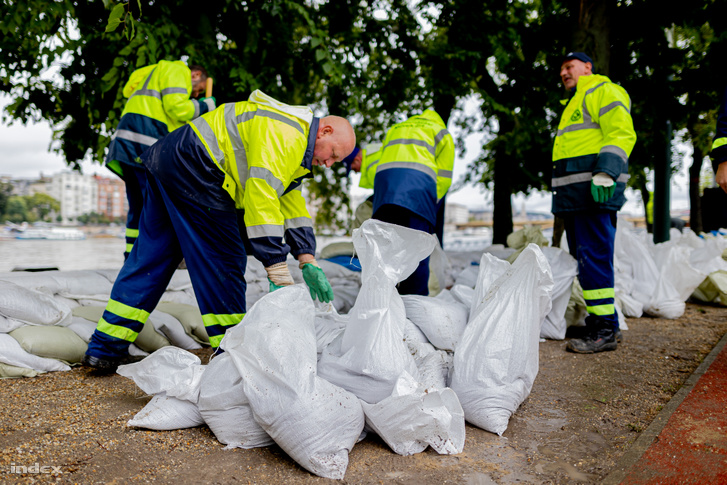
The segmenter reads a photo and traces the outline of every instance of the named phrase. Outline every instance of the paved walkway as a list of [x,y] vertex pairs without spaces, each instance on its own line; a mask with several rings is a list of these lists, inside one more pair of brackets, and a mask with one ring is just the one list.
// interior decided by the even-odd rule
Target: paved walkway
[[611,485],[616,484],[727,484],[727,334],[718,344],[622,458],[612,473],[607,476],[603,483]]

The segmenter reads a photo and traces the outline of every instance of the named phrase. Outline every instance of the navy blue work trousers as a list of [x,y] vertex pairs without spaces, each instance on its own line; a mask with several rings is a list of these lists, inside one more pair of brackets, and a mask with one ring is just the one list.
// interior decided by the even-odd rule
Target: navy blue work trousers
[[[391,204],[387,204],[382,206],[373,214],[373,218],[381,221],[398,225],[425,232],[429,234],[434,234],[435,229],[429,221],[415,213],[407,209],[397,205]],[[429,256],[420,262],[416,270],[406,279],[399,283],[397,287],[400,294],[405,295],[410,294],[427,296],[429,293],[428,285],[429,277]]]
[[592,212],[577,212],[561,214],[565,224],[565,228],[570,254],[577,260],[579,273],[578,277],[583,290],[589,314],[595,315],[613,324],[614,329],[618,329],[618,319],[614,305],[614,251],[617,216],[615,211],[594,211]]
[[[166,188],[162,182],[147,172],[147,189],[139,230],[139,236],[112,289],[111,300],[133,309],[151,313],[159,302],[180,262],[184,256],[201,314],[212,346],[216,347],[227,329],[239,322],[246,311],[246,283],[244,278],[247,256],[235,212],[225,211],[200,206]],[[130,341],[114,337],[97,329],[89,345],[87,354],[101,358],[114,359],[127,355]],[[110,324],[128,328],[134,332],[140,332],[143,326],[139,321],[122,317],[110,311],[111,301],[102,318]]]

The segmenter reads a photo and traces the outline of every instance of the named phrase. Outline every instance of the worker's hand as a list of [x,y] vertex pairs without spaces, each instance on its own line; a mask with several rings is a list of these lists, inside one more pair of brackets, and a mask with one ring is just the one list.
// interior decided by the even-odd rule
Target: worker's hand
[[207,106],[207,112],[214,110],[216,107],[216,99],[213,97],[204,97],[199,99],[199,103]]
[[311,262],[300,263],[302,264],[300,266],[302,270],[304,280],[309,288],[312,299],[318,298],[321,302],[329,302],[333,300],[334,296],[332,288],[323,271],[318,265],[314,258]]
[[717,173],[715,175],[715,180],[718,185],[727,193],[727,161],[719,164],[717,169]]
[[604,173],[598,173],[593,176],[591,187],[591,193],[595,202],[600,203],[605,203],[614,195],[616,187],[614,180],[608,175]]
[[267,267],[265,267],[270,285],[269,286],[269,291],[271,292],[286,286],[293,285],[294,281],[290,273],[288,266],[286,262],[280,262]]

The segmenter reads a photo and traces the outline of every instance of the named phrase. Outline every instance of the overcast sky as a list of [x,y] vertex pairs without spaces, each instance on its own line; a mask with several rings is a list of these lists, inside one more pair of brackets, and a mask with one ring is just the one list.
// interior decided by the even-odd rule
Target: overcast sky
[[[17,178],[36,178],[42,173],[47,176],[55,174],[65,169],[66,165],[61,156],[49,151],[51,140],[51,130],[48,123],[44,122],[26,126],[16,123],[12,125],[0,124],[0,175],[7,175]],[[492,208],[492,192],[483,193],[479,187],[466,186],[456,192],[451,192],[448,196],[448,202],[458,203],[473,208]],[[685,170],[691,163],[690,151],[685,161],[683,170],[672,178],[672,211],[688,210],[688,178]],[[550,212],[551,197],[549,193],[534,192],[527,197],[520,195],[513,197],[513,206],[516,211],[521,211],[524,203],[527,212]],[[459,180],[465,172],[467,165],[476,155],[481,141],[479,136],[470,136],[467,141],[468,150],[466,158],[456,157],[453,181]],[[627,193],[627,202],[622,211],[638,215],[644,214],[639,195],[629,189]],[[114,176],[107,168],[84,160],[82,164],[84,174],[98,174],[104,176]],[[8,102],[8,98],[0,94],[0,108],[4,109]],[[364,189],[354,188],[354,195],[366,193]],[[358,184],[358,175],[353,175],[355,184]]]

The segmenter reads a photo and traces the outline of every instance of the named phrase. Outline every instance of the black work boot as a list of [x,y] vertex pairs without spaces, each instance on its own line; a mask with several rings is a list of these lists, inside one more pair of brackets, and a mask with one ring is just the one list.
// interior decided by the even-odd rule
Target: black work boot
[[612,323],[601,318],[590,315],[586,318],[587,333],[581,338],[575,338],[570,340],[567,345],[567,350],[578,353],[593,353],[611,350],[616,350],[617,344],[616,332],[614,331]]
[[138,362],[144,358],[143,356],[134,356],[128,355],[122,358],[116,359],[105,359],[85,354],[81,362],[85,366],[93,368],[96,374],[112,374],[116,372],[118,366]]

